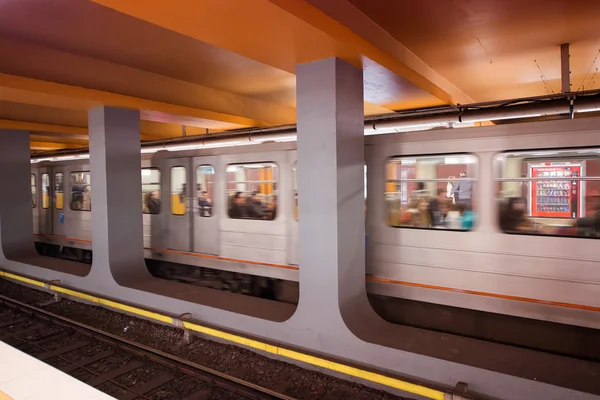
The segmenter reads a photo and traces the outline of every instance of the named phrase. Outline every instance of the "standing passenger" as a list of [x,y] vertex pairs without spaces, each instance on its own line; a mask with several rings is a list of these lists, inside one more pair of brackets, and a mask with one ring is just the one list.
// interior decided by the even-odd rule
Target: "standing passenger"
[[160,210],[160,204],[161,206],[160,200],[158,197],[158,193],[155,191],[151,191],[153,192],[148,193],[146,203],[146,205],[150,214],[159,214]]
[[450,176],[446,186],[446,195],[447,199],[451,199],[452,200],[452,204],[455,204],[454,187],[454,180],[457,179],[453,176]]
[[461,180],[458,181],[454,187],[454,193],[457,204],[462,204],[467,210],[471,210],[472,196],[472,189],[473,185],[471,181],[466,180],[468,174],[464,171],[460,173]]

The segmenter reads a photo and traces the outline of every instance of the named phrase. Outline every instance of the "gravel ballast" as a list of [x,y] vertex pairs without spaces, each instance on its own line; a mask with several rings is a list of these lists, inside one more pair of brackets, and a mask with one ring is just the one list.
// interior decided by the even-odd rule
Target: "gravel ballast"
[[[304,369],[292,364],[269,358],[243,348],[196,337],[191,344],[183,344],[183,331],[167,326],[161,325],[106,309],[65,299],[60,302],[43,307],[49,311],[102,330],[177,356],[298,399],[370,399],[407,399],[355,383],[332,377],[325,374]],[[50,294],[17,284],[0,277],[0,294],[29,304],[38,305],[53,298]]]

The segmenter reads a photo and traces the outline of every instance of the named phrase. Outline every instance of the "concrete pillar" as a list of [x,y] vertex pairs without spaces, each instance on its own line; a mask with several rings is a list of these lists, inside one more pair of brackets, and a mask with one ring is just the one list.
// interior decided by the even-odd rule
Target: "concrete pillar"
[[363,80],[362,71],[338,59],[332,58],[299,65],[297,70],[298,187],[299,191],[299,246],[300,292],[299,306],[295,317],[307,319],[305,326],[320,332],[331,332],[331,327],[340,321],[340,313],[346,309],[358,312],[357,305],[366,300],[365,281],[365,232],[364,167]]
[[0,129],[0,170],[2,174],[2,187],[0,191],[0,238],[1,250],[7,259],[13,259],[26,255],[31,255],[35,253],[33,242],[33,223],[30,181],[31,168],[30,159],[30,137],[29,132]]
[[149,275],[145,267],[143,251],[143,242],[141,196],[140,114],[138,110],[129,110],[110,107],[99,107],[89,111],[90,155],[92,194],[92,213],[93,263],[91,273],[95,278],[107,279],[109,270],[117,283],[123,285]]

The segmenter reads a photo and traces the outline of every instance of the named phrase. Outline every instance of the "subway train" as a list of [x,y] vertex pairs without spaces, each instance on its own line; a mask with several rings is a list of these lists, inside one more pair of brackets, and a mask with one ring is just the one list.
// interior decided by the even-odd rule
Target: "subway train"
[[[598,196],[600,192],[600,152],[598,119],[517,124],[365,136],[365,185],[367,249],[366,283],[369,294],[425,302],[595,328],[600,327],[596,312],[600,311],[600,256]],[[296,143],[263,143],[255,146],[163,151],[142,155],[140,210],[143,214],[145,255],[151,272],[160,277],[292,302],[298,299],[298,196]],[[43,254],[91,262],[91,235],[93,192],[88,159],[60,160],[32,161],[31,184],[36,247]]]

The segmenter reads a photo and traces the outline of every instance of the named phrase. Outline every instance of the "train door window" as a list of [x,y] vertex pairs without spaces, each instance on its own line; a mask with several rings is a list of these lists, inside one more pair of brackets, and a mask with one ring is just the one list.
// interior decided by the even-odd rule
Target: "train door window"
[[171,167],[171,211],[173,215],[185,215],[187,208],[186,204],[187,196],[187,190],[186,186],[187,178],[187,172],[184,166]]
[[91,176],[89,171],[83,171],[81,172],[74,172],[70,174],[71,194],[70,209],[77,211],[91,211]]
[[386,170],[386,176],[385,198],[387,209],[387,223],[393,227],[404,227],[438,229],[460,230],[464,231],[472,229],[475,220],[476,200],[474,187],[477,177],[477,158],[473,155],[463,154],[453,155],[419,156],[411,157],[393,157],[388,160]]
[[63,209],[64,197],[64,190],[63,177],[64,177],[63,173],[56,173],[55,176],[55,180],[54,185],[55,189],[54,193],[55,203],[55,207],[58,211]]
[[160,170],[156,168],[141,168],[142,194],[142,210],[144,214],[159,214],[161,209],[160,188]]
[[44,209],[48,209],[49,207],[49,203],[50,197],[49,199],[50,185],[50,178],[48,173],[43,173],[42,176],[42,208]]
[[549,235],[594,238],[600,238],[600,148],[594,149],[563,149],[543,151],[517,151],[500,154],[495,156],[498,211],[498,224],[505,233]]
[[294,206],[294,217],[297,222],[298,220],[298,214],[299,216],[298,209],[298,166],[296,161],[293,166],[293,184]]
[[210,165],[201,165],[196,168],[196,198],[198,206],[198,215],[201,217],[211,217],[213,214],[214,182],[215,169]]
[[36,180],[36,176],[35,174],[31,174],[30,179],[31,194],[32,202],[32,208],[36,208],[37,204],[37,195]]
[[229,217],[235,219],[275,220],[276,216],[277,204],[277,164],[270,162],[262,163],[240,164],[232,164],[227,166],[227,186]]

